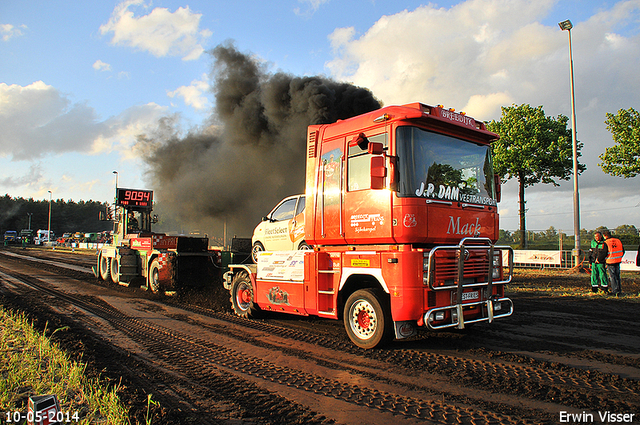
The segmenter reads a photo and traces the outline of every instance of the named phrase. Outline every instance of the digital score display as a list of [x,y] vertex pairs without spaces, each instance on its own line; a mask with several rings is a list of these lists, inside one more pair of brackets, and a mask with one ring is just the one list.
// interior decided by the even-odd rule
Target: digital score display
[[153,202],[153,191],[149,190],[143,190],[119,188],[117,190],[116,205],[126,207],[133,207],[152,208]]

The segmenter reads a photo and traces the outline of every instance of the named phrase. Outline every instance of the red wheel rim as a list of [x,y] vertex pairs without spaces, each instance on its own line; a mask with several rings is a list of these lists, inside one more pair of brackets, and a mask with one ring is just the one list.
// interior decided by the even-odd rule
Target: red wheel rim
[[357,317],[357,321],[360,327],[364,329],[368,329],[371,323],[371,319],[367,311],[365,310],[361,310],[360,312],[359,310]]
[[245,304],[250,302],[251,300],[251,294],[249,290],[244,289],[239,291],[239,297],[240,303]]

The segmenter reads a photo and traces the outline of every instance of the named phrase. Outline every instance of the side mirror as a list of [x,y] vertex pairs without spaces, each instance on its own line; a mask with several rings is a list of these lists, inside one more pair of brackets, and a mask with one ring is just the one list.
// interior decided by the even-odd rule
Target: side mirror
[[499,175],[495,174],[494,175],[494,181],[496,196],[496,202],[500,202],[501,200],[501,179]]
[[381,155],[383,154],[384,146],[382,143],[378,142],[369,142],[368,145],[367,149],[369,154],[376,155]]
[[365,133],[360,133],[352,139],[349,143],[349,147],[357,146],[362,150],[368,149],[367,148],[367,144],[368,146],[369,141],[365,135],[363,134]]
[[159,220],[157,215],[153,215],[151,219],[151,223],[153,224],[157,224]]
[[371,178],[371,189],[383,189],[385,186],[385,179],[387,174],[387,170],[385,164],[385,160],[384,156],[375,156],[371,158],[370,170]]

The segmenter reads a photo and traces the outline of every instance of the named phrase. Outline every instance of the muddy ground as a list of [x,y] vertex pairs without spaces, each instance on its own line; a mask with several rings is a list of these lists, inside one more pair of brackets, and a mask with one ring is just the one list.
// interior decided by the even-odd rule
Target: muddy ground
[[[280,383],[265,383],[263,373],[223,364],[210,367],[194,361],[181,367],[178,354],[158,353],[142,339],[81,311],[51,301],[50,297],[33,296],[32,289],[14,290],[0,274],[0,305],[27,313],[40,330],[52,331],[68,326],[68,330],[51,336],[71,357],[87,363],[87,373],[119,387],[119,395],[130,410],[131,423],[145,423],[148,393],[152,393],[160,405],[152,407],[152,424],[224,423],[229,424],[348,423],[577,423],[581,420],[563,421],[568,413],[593,412],[594,423],[605,423],[598,416],[602,411],[622,415],[613,419],[631,418],[632,423],[640,423],[640,275],[623,273],[623,298],[590,293],[588,274],[568,271],[518,270],[507,294],[515,303],[515,315],[490,325],[482,324],[462,331],[424,332],[409,341],[399,341],[373,353],[352,348],[341,325],[332,321],[271,315],[261,323],[279,328],[248,328],[241,323],[226,322],[225,316],[206,318],[174,308],[175,302],[195,305],[220,313],[229,313],[228,294],[219,288],[164,300],[141,292],[107,284],[81,272],[40,265],[0,255],[0,272],[29,274],[64,291],[91,295],[130,315],[134,305],[139,321],[148,316],[149,322],[173,319],[172,332],[194,332],[204,339],[207,332],[213,332],[218,343],[242,353],[248,359],[269,357],[281,374],[307,373],[328,377],[346,388],[356,382],[361,387],[377,387],[370,403],[353,400],[357,397],[318,393],[308,389],[301,392],[285,378],[276,378]],[[394,405],[421,400],[431,405],[417,405],[416,411],[432,408],[435,413],[400,413],[393,408],[375,406],[376,416],[367,416],[377,397]],[[96,258],[74,256],[76,263],[89,265]]]

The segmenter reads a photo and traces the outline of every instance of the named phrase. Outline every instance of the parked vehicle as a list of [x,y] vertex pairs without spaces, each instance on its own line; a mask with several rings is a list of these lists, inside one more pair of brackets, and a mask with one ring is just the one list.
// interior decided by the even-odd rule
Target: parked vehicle
[[83,242],[88,243],[96,243],[98,240],[99,233],[89,232],[91,233],[85,233],[84,236]]
[[54,244],[56,241],[55,234],[52,230],[49,235],[49,230],[45,230],[39,229],[36,233],[34,240],[35,245],[41,245],[47,243],[53,242]]
[[66,245],[69,243],[72,236],[72,233],[68,232],[64,232],[62,236],[57,239],[57,244],[62,245]]
[[255,229],[252,238],[252,260],[257,263],[257,254],[262,251],[281,251],[303,249],[311,249],[304,240],[304,219],[305,199],[305,195],[296,195],[284,199],[269,213]]
[[22,229],[20,233],[20,240],[21,240],[23,244],[33,244],[34,242],[34,231],[30,229]]
[[18,242],[18,236],[17,231],[10,230],[6,230],[8,231],[5,231],[3,240],[5,245],[10,244],[14,244]]

